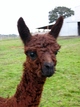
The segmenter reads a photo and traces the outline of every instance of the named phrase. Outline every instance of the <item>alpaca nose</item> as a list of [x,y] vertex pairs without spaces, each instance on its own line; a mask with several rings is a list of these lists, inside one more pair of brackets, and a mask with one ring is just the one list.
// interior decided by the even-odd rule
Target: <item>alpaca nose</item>
[[54,64],[52,63],[44,63],[44,65],[48,70],[53,69]]
[[42,69],[42,75],[46,77],[49,77],[53,75],[54,71],[54,63],[53,62],[49,63],[48,62],[44,62]]

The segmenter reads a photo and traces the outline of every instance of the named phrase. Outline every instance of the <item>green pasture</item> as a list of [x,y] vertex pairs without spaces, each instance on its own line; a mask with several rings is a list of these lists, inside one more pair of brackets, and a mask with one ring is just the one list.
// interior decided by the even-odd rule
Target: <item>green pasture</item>
[[[42,95],[41,102],[39,107],[80,107],[80,37],[74,38],[76,37],[68,38],[60,38],[59,37],[58,42],[61,46],[61,47],[60,51],[57,56],[57,61],[56,72],[51,78],[47,78],[47,80],[44,86],[43,94]],[[25,55],[23,54],[24,50],[23,49],[23,45],[20,39],[14,39],[10,40],[0,40],[0,95],[1,97],[5,97],[12,96],[15,92],[17,86],[20,80],[22,73],[22,69],[23,69],[22,65],[25,60]]]

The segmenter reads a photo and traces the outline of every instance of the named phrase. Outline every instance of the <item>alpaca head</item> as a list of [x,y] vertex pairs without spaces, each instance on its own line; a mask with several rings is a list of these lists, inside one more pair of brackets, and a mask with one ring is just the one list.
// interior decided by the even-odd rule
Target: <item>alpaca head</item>
[[28,70],[29,68],[29,71],[40,77],[49,77],[53,75],[55,71],[56,61],[57,63],[56,58],[56,56],[60,48],[60,46],[57,42],[56,40],[61,29],[63,22],[63,17],[60,17],[53,26],[50,32],[43,34],[37,34],[33,36],[31,34],[29,29],[26,25],[23,19],[24,18],[20,18],[18,21],[18,31],[21,38],[23,42],[24,46],[24,50],[27,57],[26,63],[25,64],[25,68],[26,66]]

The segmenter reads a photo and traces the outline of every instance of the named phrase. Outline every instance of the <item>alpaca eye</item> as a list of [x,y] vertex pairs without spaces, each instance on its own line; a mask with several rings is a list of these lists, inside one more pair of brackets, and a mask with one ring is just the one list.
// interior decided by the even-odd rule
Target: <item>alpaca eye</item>
[[55,54],[56,56],[59,51],[56,51]]
[[28,51],[27,54],[32,60],[35,60],[37,56],[36,52]]

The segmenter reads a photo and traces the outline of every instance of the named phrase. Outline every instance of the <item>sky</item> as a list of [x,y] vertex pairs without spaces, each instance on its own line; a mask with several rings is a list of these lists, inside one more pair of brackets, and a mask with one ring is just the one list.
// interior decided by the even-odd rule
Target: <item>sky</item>
[[48,14],[49,16],[49,11],[53,10],[56,7],[61,6],[65,6],[72,9],[73,11],[75,8],[75,7],[80,5],[80,0],[0,0],[0,34],[18,34],[17,27],[17,22],[20,17],[23,17],[24,21],[25,19],[26,24],[30,30],[31,32],[35,32],[35,28],[45,25],[47,25],[49,23]]

